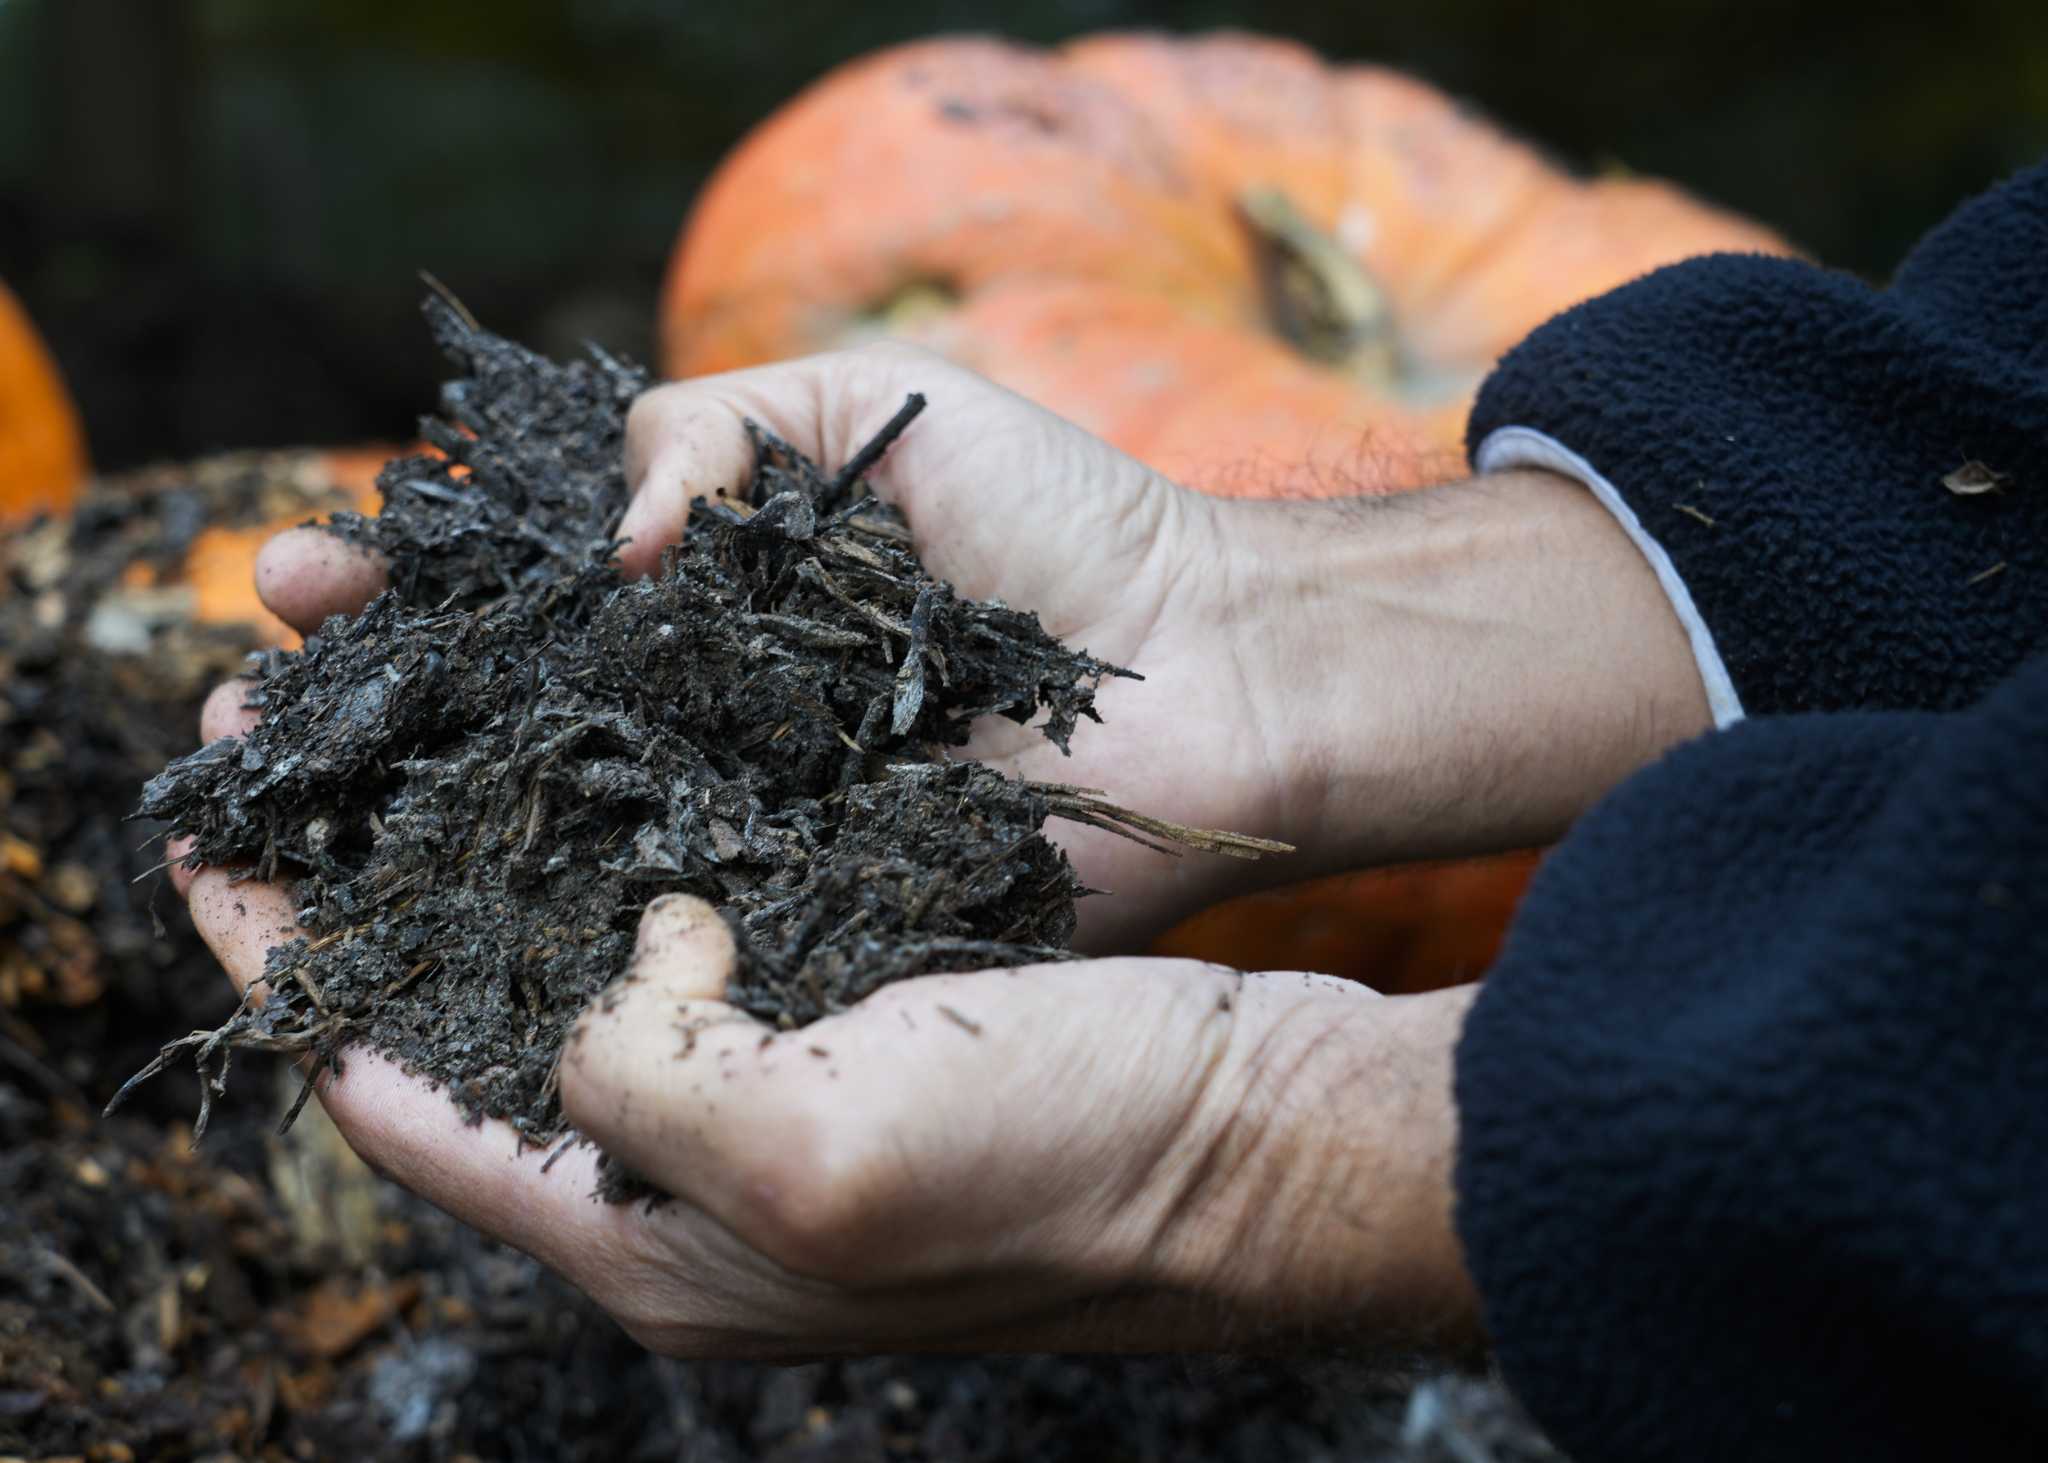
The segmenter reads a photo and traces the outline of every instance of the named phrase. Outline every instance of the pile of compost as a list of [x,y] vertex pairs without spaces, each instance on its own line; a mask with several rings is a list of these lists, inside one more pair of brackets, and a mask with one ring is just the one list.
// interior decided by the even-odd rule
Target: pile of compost
[[[732,1002],[786,1028],[842,1010],[883,983],[926,973],[1066,958],[1082,886],[1043,826],[1056,813],[1143,836],[1166,828],[1078,788],[1019,781],[950,754],[985,715],[1033,722],[1061,749],[1093,710],[1096,683],[1121,671],[1051,638],[1033,613],[963,598],[923,568],[901,514],[869,493],[863,476],[924,406],[915,395],[850,462],[829,474],[757,424],[751,481],[715,485],[657,575],[622,584],[611,535],[628,501],[621,463],[627,406],[648,384],[641,372],[602,355],[562,366],[480,330],[457,306],[436,297],[426,307],[435,337],[465,373],[443,390],[444,417],[421,428],[434,451],[386,467],[380,517],[341,516],[335,530],[388,562],[393,586],[353,619],[332,618],[301,650],[264,657],[247,698],[261,724],[174,763],[147,786],[141,810],[194,838],[193,859],[296,880],[303,935],[271,951],[265,1001],[164,1051],[190,1053],[213,1078],[236,1046],[311,1052],[317,1069],[360,1040],[443,1085],[467,1116],[502,1119],[535,1144],[565,1131],[553,1079],[567,1028],[624,966],[642,910],[654,896],[686,891],[723,910],[740,951]],[[1193,830],[1170,830],[1210,850],[1251,856],[1280,846]]]
[[182,1065],[136,1093],[115,1119],[92,1116],[172,1029],[220,1025],[236,1008],[227,984],[158,874],[162,825],[123,823],[144,780],[191,745],[205,691],[258,644],[249,627],[198,624],[184,579],[187,551],[203,531],[325,511],[342,498],[320,487],[318,453],[232,457],[99,485],[75,518],[0,537],[0,1155],[0,1459],[187,1460],[772,1459],[784,1463],[881,1463],[885,1460],[1385,1460],[1389,1463],[1528,1463],[1556,1458],[1495,1386],[1341,1361],[1117,1359],[875,1359],[792,1368],[674,1362],[646,1355],[586,1301],[537,1266],[367,1173],[313,1106],[287,1137],[272,1130],[302,1084],[290,1064],[256,1051],[237,1062],[237,1102],[222,1107],[203,1149],[189,1141],[197,1084]]
[[186,561],[206,536],[329,511],[349,502],[319,452],[234,454],[98,483],[70,516],[0,531],[0,1061],[22,1071],[32,1050],[22,1021],[39,1012],[40,1066],[61,1076],[76,1062],[92,1068],[153,1053],[161,1038],[138,1047],[131,1032],[119,1039],[103,1020],[107,1003],[173,1025],[230,1012],[215,963],[190,935],[183,908],[150,872],[162,862],[144,830],[126,822],[134,786],[191,746],[197,711],[212,686],[235,672],[258,642],[251,626],[203,623]]

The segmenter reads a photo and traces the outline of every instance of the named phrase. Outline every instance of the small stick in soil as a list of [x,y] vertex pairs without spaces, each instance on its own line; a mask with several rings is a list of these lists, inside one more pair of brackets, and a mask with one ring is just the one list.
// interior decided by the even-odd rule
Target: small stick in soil
[[845,493],[873,468],[887,450],[926,406],[928,400],[920,393],[910,393],[903,405],[889,420],[841,469],[832,481],[830,490],[835,495]]
[[46,1246],[38,1246],[34,1253],[46,1269],[69,1284],[101,1312],[112,1313],[116,1310],[114,1303],[97,1284],[72,1262],[60,1253]]
[[[1188,850],[1248,860],[1296,851],[1293,845],[1223,830],[1197,828],[1141,814],[1107,801],[1096,790],[1044,783],[1033,785],[1046,796],[1051,814],[1103,829],[1171,857],[1179,857]],[[1139,833],[1149,833],[1162,842],[1140,837]]]

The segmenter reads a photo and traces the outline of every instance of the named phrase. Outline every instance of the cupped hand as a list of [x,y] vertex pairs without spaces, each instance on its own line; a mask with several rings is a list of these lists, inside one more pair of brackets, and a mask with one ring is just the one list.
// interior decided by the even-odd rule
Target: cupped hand
[[[1253,617],[1236,614],[1243,561],[1218,502],[1186,491],[1060,417],[924,350],[890,344],[660,387],[637,401],[628,424],[627,471],[636,493],[621,527],[626,572],[647,571],[682,533],[692,500],[746,482],[754,457],[743,423],[758,420],[830,470],[852,457],[913,391],[929,405],[867,477],[874,491],[904,512],[926,565],[968,597],[997,599],[1037,613],[1049,631],[1077,648],[1140,673],[1144,681],[1110,680],[1097,693],[1102,724],[1079,727],[1066,756],[1035,729],[988,717],[965,752],[1016,776],[1097,788],[1122,805],[1176,822],[1282,839],[1300,822],[1290,749],[1301,733],[1284,698],[1256,693],[1281,645],[1261,643]],[[1066,848],[1085,884],[1111,896],[1082,901],[1080,946],[1100,950],[1135,947],[1171,920],[1243,881],[1243,867],[1212,855],[1175,859],[1099,830],[1056,823],[1047,831]]]
[[[1550,841],[1607,789],[1670,746],[1712,724],[1689,641],[1645,557],[1585,488],[1543,472],[1510,473],[1410,494],[1315,503],[1217,500],[1183,490],[1074,425],[933,354],[894,343],[659,387],[634,404],[626,443],[633,496],[620,528],[624,571],[647,573],[682,532],[692,501],[743,485],[754,461],[744,422],[757,420],[830,469],[848,460],[914,391],[930,405],[867,476],[875,490],[904,511],[926,564],[965,593],[1036,611],[1056,636],[1145,677],[1104,684],[1096,701],[1104,724],[1080,727],[1067,757],[1034,730],[990,718],[966,751],[1018,776],[1098,788],[1121,805],[1183,825],[1220,828],[1295,844],[1300,854],[1250,865],[1212,855],[1171,858],[1092,827],[1051,825],[1085,883],[1111,896],[1082,901],[1079,948],[1104,952],[1137,948],[1176,918],[1246,888],[1374,864],[1501,851]],[[318,529],[279,537],[258,560],[258,585],[275,613],[301,630],[357,608],[383,583],[377,564]]]
[[[593,1155],[578,1149],[546,1171],[502,1124],[466,1127],[450,1103],[362,1049],[321,1096],[350,1143],[401,1182],[560,1269],[651,1344],[677,1353],[786,1356],[884,1348],[1211,1346],[1347,1331],[1420,1344],[1468,1342],[1477,1322],[1450,1223],[1451,1057],[1469,992],[1392,999],[1310,975],[1243,976],[1185,962],[1122,960],[910,980],[797,1034],[770,1033],[720,1001],[732,954],[721,922],[700,904],[675,900],[650,911],[634,969],[565,1049],[562,1098],[576,1125],[674,1197],[652,1208],[592,1204]],[[755,418],[828,467],[842,462],[916,390],[931,408],[869,477],[906,515],[928,564],[967,593],[1038,610],[1053,633],[1148,677],[1102,688],[1104,726],[1081,728],[1070,761],[1028,729],[984,727],[969,751],[1021,775],[1092,786],[1157,817],[1308,843],[1301,874],[1344,862],[1508,847],[1550,836],[1621,776],[1704,723],[1704,701],[1686,642],[1644,559],[1586,493],[1540,473],[1445,489],[1392,505],[1221,504],[1185,493],[1070,425],[931,355],[887,347],[664,387],[642,399],[631,418],[626,570],[643,573],[682,529],[690,500],[739,485],[752,467],[743,421]],[[1084,880],[1116,897],[1084,901],[1084,937],[1100,949],[1129,943],[1244,877],[1222,859],[1171,860],[1093,830],[1060,832]],[[377,565],[326,534],[296,531],[266,549],[257,576],[270,607],[300,628],[360,605],[382,582]],[[199,928],[238,982],[258,980],[267,948],[294,933],[287,893],[205,870],[183,874]],[[209,739],[247,725],[231,688],[208,707]]]
[[[1145,678],[1109,681],[1097,695],[1102,723],[1080,727],[1067,757],[1035,729],[988,717],[965,751],[1017,776],[1097,788],[1121,805],[1173,822],[1287,840],[1310,824],[1315,759],[1300,755],[1315,708],[1286,690],[1291,667],[1322,653],[1289,609],[1305,593],[1306,564],[1262,561],[1259,534],[1231,518],[1230,506],[1183,490],[1084,431],[976,375],[917,348],[885,345],[665,386],[643,395],[628,419],[627,472],[635,493],[619,530],[624,573],[650,573],[683,531],[693,500],[731,493],[750,478],[755,454],[744,424],[756,420],[832,471],[852,456],[914,391],[930,404],[867,477],[875,491],[904,511],[926,564],[963,593],[1036,611],[1052,634]],[[1098,829],[1057,823],[1048,831],[1068,850],[1084,883],[1113,897],[1083,901],[1080,945],[1091,950],[1134,948],[1174,919],[1245,885],[1245,866],[1213,855],[1173,858]],[[353,613],[383,582],[372,560],[316,529],[283,534],[259,558],[258,587],[284,620],[308,631],[327,613]],[[1267,879],[1305,877],[1314,870],[1280,858]]]
[[[788,1356],[880,1348],[1190,1347],[1361,1330],[1378,1338],[1467,1340],[1474,1323],[1448,1220],[1449,1062],[1460,998],[1403,1004],[1307,975],[1251,977],[1185,962],[1119,960],[908,981],[803,1032],[776,1035],[720,1001],[733,954],[723,921],[695,900],[671,899],[650,910],[633,967],[564,1051],[563,1106],[580,1130],[672,1197],[655,1207],[594,1204],[594,1151],[577,1147],[547,1167],[502,1123],[466,1124],[445,1098],[362,1047],[319,1086],[322,1101],[352,1146],[394,1179],[566,1273],[651,1346],[683,1354]],[[1034,731],[992,724],[969,750],[1024,775],[1106,786],[1123,801],[1185,821],[1270,828],[1272,790],[1253,779],[1193,779],[1186,743],[1213,734],[1215,764],[1265,769],[1285,760],[1244,712],[1245,665],[1233,665],[1227,571],[1206,583],[1190,569],[1229,558],[1213,508],[1030,405],[920,353],[866,353],[651,393],[636,410],[626,570],[645,571],[681,530],[690,496],[742,482],[752,462],[742,422],[753,416],[828,465],[849,455],[913,388],[933,409],[875,471],[876,487],[902,506],[929,560],[964,591],[1042,607],[1053,631],[1147,672],[1146,694],[1079,735],[1072,765]],[[303,628],[357,608],[383,584],[378,564],[325,533],[298,531],[275,542],[258,561],[259,588],[280,616]],[[200,930],[240,986],[259,980],[268,947],[296,934],[288,891],[204,869],[179,873]],[[1090,882],[1135,885],[1173,862],[1107,836],[1073,850]],[[242,734],[254,718],[233,684],[208,703],[205,738]],[[1364,1194],[1333,1209],[1325,1186],[1334,1165],[1368,1170]],[[1361,1083],[1387,1115],[1360,1151]],[[1305,1246],[1302,1233],[1335,1217],[1336,1236]],[[1155,923],[1170,894],[1135,919]]]
[[[1153,1350],[1298,1345],[1345,1335],[1388,1346],[1465,1350],[1477,1337],[1476,1304],[1450,1230],[1451,1055],[1466,996],[1387,998],[1319,976],[1251,976],[1187,962],[1129,959],[907,980],[802,1031],[776,1033],[721,1001],[734,953],[725,922],[703,902],[674,895],[649,908],[630,968],[570,1036],[561,1068],[564,1110],[582,1132],[670,1197],[652,1205],[595,1203],[597,1153],[580,1145],[546,1163],[499,1121],[470,1126],[442,1096],[368,1049],[352,1048],[318,1092],[347,1141],[387,1176],[565,1274],[647,1346],[672,1355],[786,1359],[887,1350]],[[196,924],[238,985],[259,981],[268,945],[295,932],[287,892],[206,868],[185,879]]]

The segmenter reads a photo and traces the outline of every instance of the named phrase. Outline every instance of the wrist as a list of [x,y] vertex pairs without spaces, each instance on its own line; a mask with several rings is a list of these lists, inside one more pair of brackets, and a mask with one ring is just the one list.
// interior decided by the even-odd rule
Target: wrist
[[1478,1302],[1454,1231],[1451,1174],[1458,1133],[1451,1063],[1473,992],[1467,989],[1389,999],[1328,978],[1287,974],[1245,978],[1238,991],[1234,1033],[1189,1132],[1154,1197],[1167,1216],[1137,1268],[1146,1289],[1203,1299],[1234,1328],[1224,1345],[1358,1335],[1386,1344],[1463,1354],[1480,1344]]
[[1653,570],[1619,525],[1582,486],[1547,472],[1525,469],[1401,496],[1316,505],[1271,525],[1270,536],[1294,542],[1267,552],[1274,565],[1292,558],[1293,652],[1271,657],[1274,672],[1296,687],[1285,763],[1298,771],[1285,793],[1312,870],[1488,853],[1554,841],[1591,803],[1667,748],[1713,725],[1689,640]]

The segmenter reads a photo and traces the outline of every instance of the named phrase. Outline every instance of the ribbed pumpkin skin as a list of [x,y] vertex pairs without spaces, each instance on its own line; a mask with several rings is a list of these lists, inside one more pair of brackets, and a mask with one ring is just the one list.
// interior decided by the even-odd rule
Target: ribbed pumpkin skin
[[[1047,51],[983,39],[944,39],[888,50],[832,72],[746,138],[701,194],[673,260],[663,302],[663,362],[670,375],[694,375],[814,352],[888,332],[916,337],[1042,402],[1191,486],[1232,495],[1329,495],[1415,486],[1455,470],[1469,394],[1502,351],[1556,311],[1674,259],[1717,250],[1784,251],[1776,235],[1651,180],[1572,177],[1431,88],[1381,67],[1332,67],[1293,44],[1223,33],[1194,39],[1108,34]],[[1257,242],[1238,206],[1249,188],[1274,188],[1357,263],[1383,294],[1397,337],[1398,379],[1365,383],[1304,357],[1273,331]]]
[[[673,257],[662,308],[663,365],[676,377],[744,367],[894,334],[922,341],[1059,412],[1187,485],[1227,496],[1329,496],[1396,491],[1453,478],[1463,470],[1462,431],[1472,393],[1499,355],[1552,314],[1670,261],[1715,250],[1786,252],[1776,235],[1653,180],[1572,177],[1432,88],[1378,66],[1329,66],[1301,46],[1234,33],[1189,39],[1112,34],[1045,51],[986,39],[941,39],[885,51],[836,70],[767,120],[724,164],[702,193]],[[1513,855],[1467,864],[1346,876],[1290,893],[1240,899],[1182,925],[1159,948],[1252,968],[1333,970],[1390,990],[1421,990],[1476,976],[1492,958],[1535,857]],[[1268,290],[1271,249],[1247,225],[1241,202],[1249,189],[1275,189],[1381,293],[1393,330],[1391,374],[1312,360],[1276,330]]]
[[39,511],[63,511],[74,501],[89,472],[80,421],[53,362],[28,317],[10,292],[0,285],[0,523],[24,518]]

